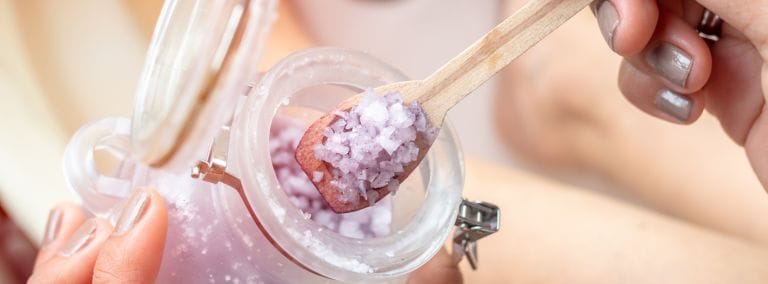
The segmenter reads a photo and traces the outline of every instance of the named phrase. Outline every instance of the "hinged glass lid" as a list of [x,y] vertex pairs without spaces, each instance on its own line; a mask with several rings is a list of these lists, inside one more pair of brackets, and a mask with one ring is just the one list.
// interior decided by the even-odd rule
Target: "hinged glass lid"
[[246,92],[249,81],[255,77],[263,43],[274,15],[275,0],[167,0],[164,5],[154,33],[136,95],[136,101],[132,123],[132,146],[137,157],[152,166],[181,170],[188,169],[201,153],[207,153],[204,148],[209,146],[218,129],[230,119],[238,96]]

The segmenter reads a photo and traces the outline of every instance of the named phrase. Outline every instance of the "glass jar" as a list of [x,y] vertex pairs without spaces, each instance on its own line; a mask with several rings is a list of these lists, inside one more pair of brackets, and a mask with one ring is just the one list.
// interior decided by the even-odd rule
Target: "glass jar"
[[[115,210],[135,186],[154,186],[169,203],[169,232],[158,282],[193,282],[202,280],[281,283],[310,282],[383,282],[403,280],[408,274],[428,261],[444,244],[452,229],[461,200],[463,166],[460,151],[449,124],[444,127],[424,160],[393,197],[392,207],[395,212],[390,235],[378,238],[356,239],[325,229],[305,216],[289,202],[273,172],[268,148],[270,127],[281,106],[299,106],[325,112],[341,100],[344,96],[324,96],[318,93],[300,94],[304,89],[326,85],[342,86],[356,91],[407,79],[404,75],[386,64],[362,53],[337,48],[320,48],[306,50],[286,58],[265,74],[242,105],[231,128],[228,149],[228,171],[241,179],[245,200],[227,184],[214,184],[137,163],[125,145],[128,140],[127,119],[106,119],[86,126],[75,135],[67,150],[67,169],[71,186],[95,215],[115,219]],[[105,150],[117,154],[122,163],[114,176],[99,174],[94,167],[93,150]],[[257,220],[252,219],[244,202],[254,210]]]
[[[461,200],[463,166],[459,147],[449,125],[444,127],[422,164],[402,185],[392,202],[393,218],[391,233],[382,237],[362,239],[347,237],[318,225],[293,206],[275,178],[268,149],[270,126],[282,106],[305,108],[307,113],[327,111],[346,96],[327,96],[305,91],[314,87],[332,85],[349,89],[347,96],[368,88],[408,79],[403,74],[386,64],[362,53],[334,48],[317,48],[291,55],[269,70],[241,103],[228,100],[222,108],[230,109],[222,115],[235,113],[230,136],[215,142],[211,151],[223,148],[228,157],[226,171],[240,181],[239,185],[208,182],[171,169],[152,167],[137,154],[131,138],[130,120],[125,118],[108,118],[87,125],[76,133],[67,148],[65,160],[66,174],[71,187],[84,203],[84,207],[94,215],[114,220],[133,189],[138,186],[153,186],[166,199],[169,209],[169,228],[158,282],[264,282],[268,283],[325,282],[401,282],[412,271],[426,263],[444,244],[452,229]],[[94,157],[99,150],[109,153],[118,164],[111,173],[98,171]],[[195,157],[206,156],[206,151],[192,152]],[[211,121],[227,121],[221,117]]]
[[[253,72],[274,7],[274,1],[197,1],[188,2],[166,1],[149,54],[133,118],[108,118],[88,124],[76,133],[67,147],[64,160],[65,174],[71,188],[91,214],[114,221],[136,186],[152,186],[167,200],[169,225],[158,282],[162,283],[231,282],[254,283],[404,282],[409,273],[425,264],[445,243],[456,222],[462,229],[453,240],[462,244],[461,253],[472,249],[476,234],[469,234],[461,220],[483,219],[466,208],[461,198],[464,171],[460,148],[449,123],[445,123],[432,147],[417,169],[405,180],[389,204],[392,215],[388,234],[369,238],[352,238],[322,227],[293,205],[277,180],[269,150],[270,131],[277,114],[309,122],[344,99],[365,89],[409,79],[398,70],[364,53],[338,48],[313,48],[288,56],[263,75]],[[206,37],[220,41],[203,48],[186,46],[191,43],[207,42]],[[200,9],[209,13],[224,13],[207,18]],[[226,51],[223,56],[210,49]]]
[[291,205],[272,172],[267,143],[271,121],[281,106],[297,106],[327,112],[345,97],[325,95],[332,91],[317,91],[297,95],[304,89],[332,84],[352,89],[348,94],[358,93],[364,89],[406,80],[405,76],[388,65],[363,53],[333,48],[320,48],[306,50],[288,57],[267,72],[246,102],[233,127],[233,145],[240,154],[235,162],[251,205],[262,220],[265,231],[296,261],[315,273],[346,282],[395,279],[421,266],[436,253],[445,242],[454,223],[461,198],[463,179],[463,166],[460,152],[450,126],[444,127],[424,161],[404,183],[393,198],[393,227],[389,235],[378,238],[356,239],[343,236],[306,219],[301,212]]

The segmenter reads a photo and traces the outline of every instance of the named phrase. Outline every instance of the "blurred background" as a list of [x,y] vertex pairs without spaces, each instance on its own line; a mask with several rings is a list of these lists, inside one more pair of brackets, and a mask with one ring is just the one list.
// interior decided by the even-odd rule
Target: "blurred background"
[[[65,1],[22,1],[0,0],[0,103],[2,139],[0,154],[0,201],[10,212],[24,233],[36,243],[41,238],[49,208],[62,200],[75,200],[66,189],[61,167],[63,149],[74,132],[89,121],[108,116],[131,116],[133,98],[146,51],[162,1],[105,1],[87,0]],[[327,1],[300,0],[282,4],[281,11],[290,10],[306,29],[296,27],[282,15],[274,33],[283,33],[269,49],[262,64],[265,69],[285,54],[308,45],[335,45],[367,51],[400,68],[412,78],[423,78],[474,41],[495,24],[501,14],[501,1],[453,1],[450,6],[438,0],[416,1],[403,0],[383,1],[364,0]],[[495,82],[491,82],[452,111],[451,119],[464,137],[462,141],[470,154],[476,154],[491,160],[507,163],[512,161],[495,137],[490,123],[477,123],[479,117],[491,121],[491,95],[495,90]],[[290,36],[300,32],[307,35]]]
[[[768,214],[766,199],[740,149],[720,133],[717,121],[707,115],[693,127],[683,128],[660,122],[640,113],[623,100],[616,87],[616,71],[620,58],[610,53],[588,8],[454,108],[448,116],[458,132],[468,160],[492,164],[496,167],[531,170],[552,178],[616,199],[704,227],[741,235],[749,239],[768,239],[768,222],[748,217]],[[130,116],[140,71],[162,1],[98,0],[47,1],[43,0],[0,0],[0,204],[7,214],[0,214],[0,239],[0,277],[2,284],[26,279],[50,209],[59,201],[74,200],[64,181],[61,163],[64,147],[74,132],[88,122],[107,116]],[[285,0],[279,6],[279,17],[270,36],[264,58],[259,64],[263,71],[290,52],[315,45],[334,45],[366,51],[397,67],[414,79],[425,77],[452,58],[522,4],[523,0]],[[725,198],[723,188],[749,189],[742,192],[730,191]],[[485,190],[468,187],[468,195]],[[470,177],[468,184],[480,184]]]

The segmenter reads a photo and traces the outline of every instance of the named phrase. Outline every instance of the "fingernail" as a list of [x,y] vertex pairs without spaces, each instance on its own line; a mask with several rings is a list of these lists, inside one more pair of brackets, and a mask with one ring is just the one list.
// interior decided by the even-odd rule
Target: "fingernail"
[[74,232],[69,241],[58,254],[67,257],[71,256],[80,251],[84,248],[91,242],[94,237],[98,227],[97,221],[94,219],[90,219],[84,223]]
[[671,82],[681,87],[685,88],[692,64],[692,60],[689,54],[674,45],[667,43],[663,43],[647,53],[646,58],[649,65],[659,74]]
[[611,2],[606,0],[601,2],[597,8],[596,13],[600,30],[605,40],[611,49],[614,50],[613,39],[615,31],[619,24],[620,20],[618,13],[615,7]]
[[44,246],[48,244],[54,240],[57,236],[59,231],[61,220],[62,214],[62,210],[58,208],[54,208],[49,214],[44,235],[43,241],[42,245]]
[[119,218],[116,224],[115,230],[113,232],[113,236],[118,236],[124,234],[133,228],[143,215],[146,209],[150,199],[150,194],[143,190],[140,190],[132,196],[130,200],[123,209]]
[[659,92],[656,98],[655,103],[656,107],[665,113],[677,119],[681,122],[687,121],[690,115],[692,104],[692,100],[688,96],[676,93],[666,89]]

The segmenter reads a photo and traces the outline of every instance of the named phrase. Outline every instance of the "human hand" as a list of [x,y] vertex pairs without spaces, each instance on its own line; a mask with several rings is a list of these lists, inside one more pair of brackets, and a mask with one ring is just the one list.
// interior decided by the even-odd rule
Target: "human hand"
[[153,283],[159,270],[166,236],[167,224],[167,210],[161,197],[154,190],[138,189],[123,210],[114,229],[107,220],[96,218],[86,219],[85,213],[78,206],[67,203],[56,206],[50,213],[42,247],[38,254],[33,273],[28,282],[33,283],[114,283]]
[[[162,198],[153,190],[139,189],[132,197],[121,213],[114,229],[107,220],[96,218],[86,219],[85,213],[78,206],[68,203],[58,205],[51,211],[42,246],[38,254],[33,273],[28,283],[101,283],[108,282],[153,283],[157,275],[161,263],[167,228],[167,210]],[[443,248],[432,260],[412,274],[409,283],[461,283],[461,273],[448,253]]]
[[412,273],[409,278],[407,283],[410,284],[434,283],[453,284],[463,283],[462,275],[457,263],[456,264],[453,258],[444,247],[429,262]]
[[[593,2],[593,10],[597,16],[601,31],[610,47],[624,58],[619,75],[619,87],[629,101],[642,110],[656,117],[679,123],[691,123],[699,117],[705,108],[719,119],[724,130],[734,141],[745,147],[748,156],[764,187],[768,189],[768,148],[762,145],[768,145],[768,116],[764,107],[765,95],[768,88],[768,28],[767,0],[724,1],[720,0],[665,0],[653,1],[631,0],[606,0]],[[700,38],[696,29],[704,11],[702,5],[721,17],[725,21],[719,41],[709,44]]]

